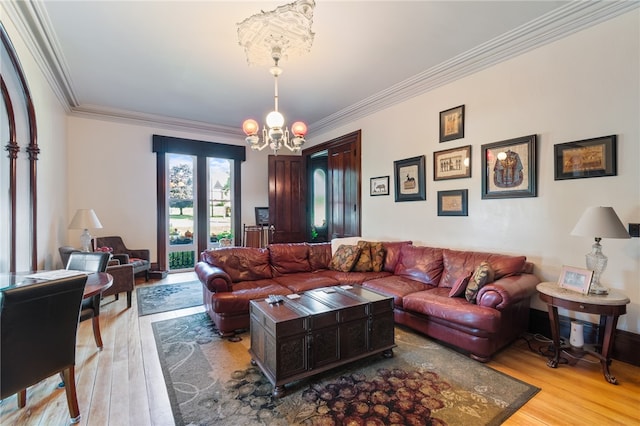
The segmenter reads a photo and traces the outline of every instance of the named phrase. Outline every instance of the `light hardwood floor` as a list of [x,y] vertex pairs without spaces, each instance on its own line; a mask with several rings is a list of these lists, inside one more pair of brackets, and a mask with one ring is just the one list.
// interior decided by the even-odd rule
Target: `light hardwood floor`
[[[204,311],[201,307],[139,317],[134,291],[133,307],[126,310],[126,296],[114,301],[112,295],[103,301],[100,318],[104,349],[100,353],[95,347],[90,320],[79,325],[76,364],[76,381],[82,418],[80,424],[93,426],[110,425],[117,426],[174,425],[173,419],[157,355],[151,326],[151,322]],[[548,368],[544,357],[531,351],[525,340],[521,339],[497,355],[488,366],[542,389],[538,394],[507,420],[506,425],[629,425],[640,424],[640,368],[616,361],[612,363],[611,371],[619,379],[620,385],[611,385],[604,380],[599,364],[583,360],[572,366],[562,365],[557,369]],[[60,378],[55,376],[28,389],[26,407],[18,411],[15,395],[0,402],[0,425],[64,425],[68,423],[68,413],[64,389],[56,388]],[[149,285],[193,280],[196,274],[172,274]]]

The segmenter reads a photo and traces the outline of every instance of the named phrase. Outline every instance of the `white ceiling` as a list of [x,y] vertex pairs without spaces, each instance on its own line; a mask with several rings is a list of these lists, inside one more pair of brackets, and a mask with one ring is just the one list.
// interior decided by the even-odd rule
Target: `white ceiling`
[[[237,38],[237,23],[261,10],[270,11],[288,1],[73,1],[50,0],[42,2],[12,2],[8,9],[29,30],[31,41],[59,96],[73,114],[99,114],[236,134],[245,118],[253,117],[260,122],[273,106],[273,78],[266,67],[250,67]],[[302,119],[309,125],[310,133],[331,127],[431,89],[528,50],[637,7],[636,2],[503,1],[340,1],[316,0],[312,29],[315,39],[309,55],[280,61],[285,73],[279,78],[280,108],[289,122]]]

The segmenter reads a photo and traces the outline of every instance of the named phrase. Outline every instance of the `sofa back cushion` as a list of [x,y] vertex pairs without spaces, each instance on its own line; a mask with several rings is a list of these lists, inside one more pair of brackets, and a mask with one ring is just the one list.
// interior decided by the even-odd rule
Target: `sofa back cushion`
[[311,267],[309,261],[309,245],[306,243],[288,243],[284,244],[270,244],[268,248],[270,255],[270,261],[274,276],[302,272],[311,272]]
[[225,271],[230,277],[232,282],[249,281],[272,278],[272,273],[269,261],[269,251],[264,248],[236,247],[230,247],[208,250],[202,253],[202,260]]
[[422,283],[437,286],[441,279],[443,268],[443,260],[442,249],[437,248],[407,245],[401,247],[400,256],[393,274],[413,279]]
[[467,251],[462,251],[447,249],[443,249],[443,256],[444,270],[438,287],[452,287],[459,278],[473,273],[484,260],[489,263],[494,273],[494,281],[507,276],[522,274],[525,269],[526,256],[514,256],[481,252]]
[[383,246],[385,253],[384,263],[383,270],[386,272],[394,273],[396,267],[400,256],[401,248],[406,245],[411,245],[413,241],[400,241],[396,242],[383,242]]
[[325,269],[328,269],[332,258],[331,243],[329,242],[325,242],[323,243],[308,243],[309,249],[309,262],[311,270],[313,271]]

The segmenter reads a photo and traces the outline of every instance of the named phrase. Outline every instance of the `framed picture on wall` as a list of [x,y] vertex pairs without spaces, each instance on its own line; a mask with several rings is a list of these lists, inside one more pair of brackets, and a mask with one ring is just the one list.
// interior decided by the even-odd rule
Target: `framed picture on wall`
[[438,191],[438,216],[468,216],[468,192],[467,188],[462,190]]
[[394,161],[395,179],[395,202],[426,200],[425,158],[425,155]]
[[370,178],[370,195],[372,196],[389,195],[389,176],[383,176],[379,177]]
[[440,131],[439,141],[442,142],[463,138],[464,134],[465,106],[461,105],[456,107],[440,112],[440,123],[439,127]]
[[463,178],[471,177],[471,145],[458,148],[434,152],[433,161],[433,169],[434,181],[441,180]]
[[559,144],[554,145],[555,173],[554,179],[559,180],[607,176],[613,176],[617,175],[617,152],[616,147],[617,137],[615,135],[601,137]]
[[482,157],[482,199],[537,197],[536,181],[537,177],[536,168],[536,134],[488,144],[481,145]]

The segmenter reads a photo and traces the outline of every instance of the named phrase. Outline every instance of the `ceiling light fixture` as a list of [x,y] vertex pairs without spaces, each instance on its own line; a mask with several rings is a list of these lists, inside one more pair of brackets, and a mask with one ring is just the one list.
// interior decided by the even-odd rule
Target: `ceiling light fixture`
[[270,58],[275,64],[269,69],[274,78],[274,110],[267,115],[262,130],[262,141],[259,135],[260,129],[258,122],[254,119],[248,119],[243,122],[242,128],[247,136],[245,140],[253,150],[261,150],[268,146],[276,153],[283,146],[294,152],[300,151],[302,145],[306,142],[304,137],[307,132],[307,125],[299,120],[291,125],[291,132],[285,125],[285,119],[278,109],[278,77],[284,72],[279,66],[279,62],[283,57],[298,56],[308,52],[312,44],[314,35],[311,31],[313,12],[316,3],[312,0],[299,0],[293,3],[281,6],[270,12],[264,12],[252,16],[238,24],[239,45],[244,46],[249,65],[264,65],[266,58]]

